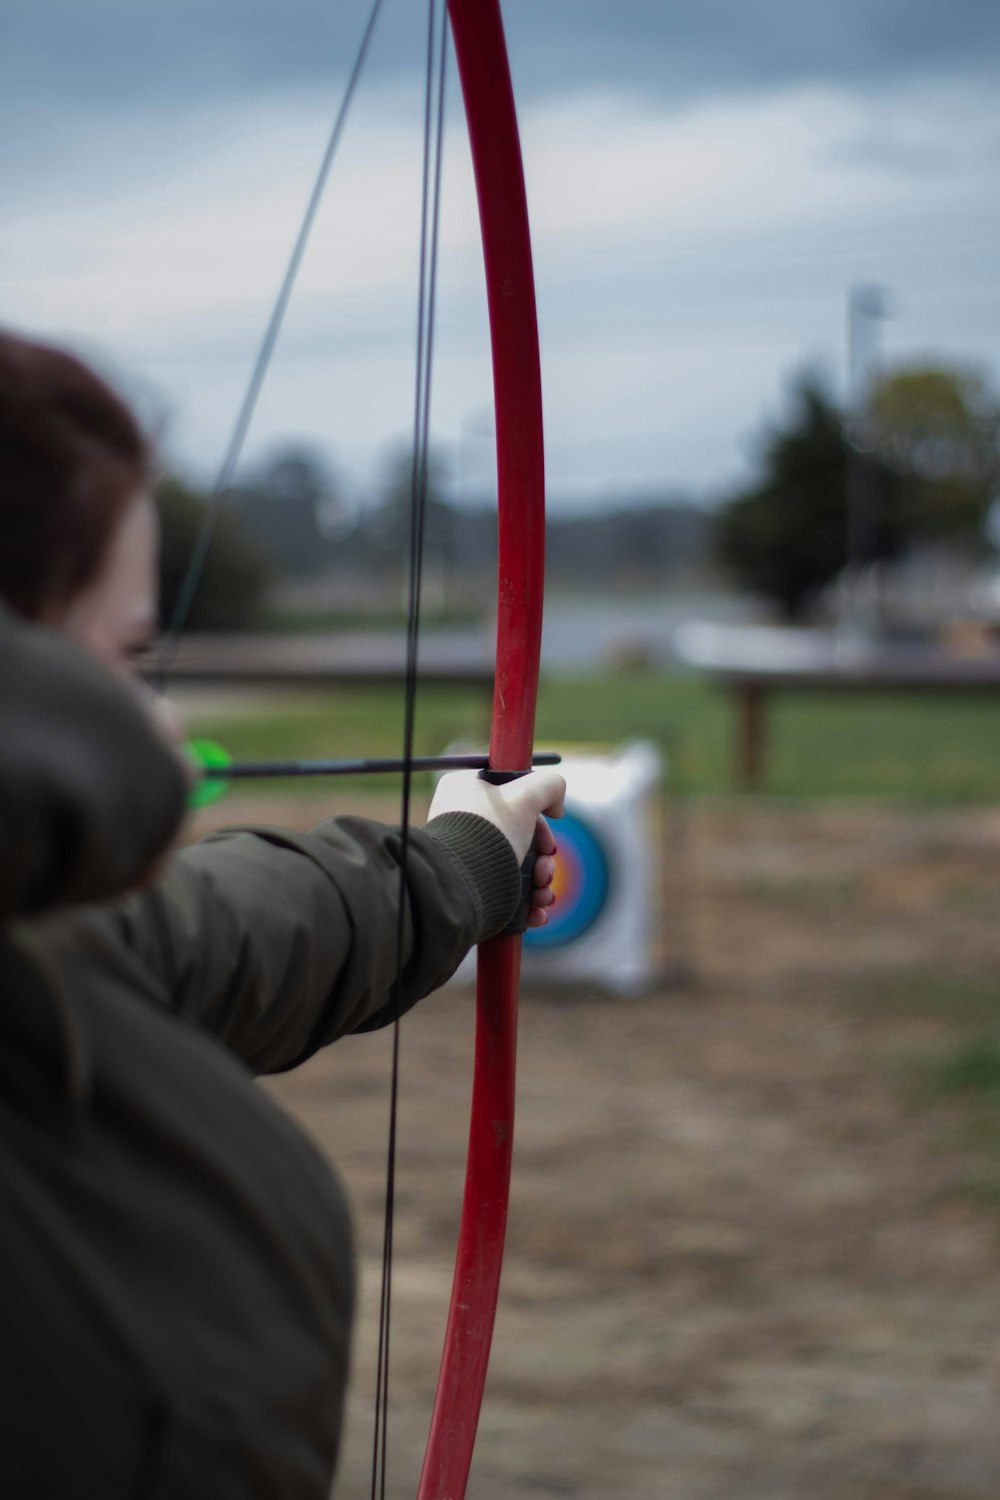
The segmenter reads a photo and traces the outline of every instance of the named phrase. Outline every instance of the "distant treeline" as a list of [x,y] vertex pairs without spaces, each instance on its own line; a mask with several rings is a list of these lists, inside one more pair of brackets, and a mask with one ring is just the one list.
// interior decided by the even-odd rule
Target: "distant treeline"
[[[550,505],[547,544],[549,585],[585,589],[658,588],[698,580],[716,566],[731,586],[767,600],[789,621],[803,621],[831,608],[830,600],[865,595],[887,629],[892,576],[928,557],[939,571],[994,565],[1000,526],[1000,395],[983,372],[917,364],[882,373],[848,412],[841,408],[816,372],[798,372],[780,419],[766,425],[760,436],[754,474],[710,511],[675,495],[609,495],[606,504],[581,515]],[[392,462],[378,491],[364,504],[347,504],[334,477],[314,452],[288,448],[230,496],[216,533],[192,622],[205,626],[239,624],[265,609],[294,614],[323,607],[306,601],[314,578],[317,598],[350,609],[397,609],[410,546],[412,461],[401,455]],[[481,611],[491,596],[496,559],[496,510],[453,503],[433,461],[428,472],[423,551],[425,573],[440,611]],[[174,480],[162,488],[165,608],[176,591],[204,505],[202,498]]]
[[[316,462],[300,455],[284,457],[268,467],[256,482],[234,493],[232,510],[247,534],[280,573],[298,575],[342,569],[373,576],[396,573],[406,560],[410,527],[410,480],[402,463],[378,502],[348,513],[338,502],[332,485]],[[584,583],[634,579],[654,582],[665,574],[694,569],[706,564],[712,549],[712,515],[683,500],[647,497],[629,502],[610,498],[606,507],[586,514],[569,513],[557,503],[550,503],[547,528],[547,557],[551,578]],[[495,509],[457,507],[432,486],[425,503],[424,552],[432,567],[480,579],[495,568],[497,519]]]
[[[297,452],[284,454],[227,496],[191,617],[193,628],[233,628],[263,621],[277,599],[279,615],[311,596],[309,580],[315,580],[317,598],[340,596],[374,604],[397,599],[407,565],[410,540],[410,481],[402,462],[375,502],[350,508],[343,504],[326,469],[314,456]],[[547,529],[547,574],[550,585],[568,588],[602,586],[652,587],[706,569],[713,553],[714,523],[711,513],[676,498],[646,497],[584,514],[564,514],[558,505],[550,505]],[[425,574],[441,604],[464,610],[492,597],[497,551],[496,509],[462,507],[449,502],[433,484],[426,499],[423,544]],[[205,497],[175,478],[161,485],[164,613],[175,597],[205,509]]]

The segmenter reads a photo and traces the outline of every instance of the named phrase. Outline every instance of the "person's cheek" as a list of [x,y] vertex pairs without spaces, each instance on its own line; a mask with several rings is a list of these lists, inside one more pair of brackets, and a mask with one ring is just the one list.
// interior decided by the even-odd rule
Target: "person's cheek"
[[180,745],[183,741],[183,727],[181,717],[176,705],[170,700],[158,694],[151,694],[147,701],[150,714],[163,737],[173,744]]
[[189,784],[193,783],[199,774],[197,766],[185,749],[182,719],[176,705],[169,699],[155,692],[133,673],[133,685],[157,732],[176,752],[182,764]]

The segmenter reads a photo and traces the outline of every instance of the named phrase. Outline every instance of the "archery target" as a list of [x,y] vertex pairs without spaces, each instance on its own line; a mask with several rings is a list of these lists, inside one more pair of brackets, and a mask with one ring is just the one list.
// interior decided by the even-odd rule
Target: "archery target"
[[[558,850],[554,886],[557,898],[546,927],[529,929],[523,939],[522,975],[527,985],[565,989],[582,983],[622,995],[638,993],[651,986],[659,975],[660,854],[658,802],[665,766],[658,747],[646,741],[632,741],[605,752],[576,750],[565,754],[560,768],[567,782],[566,815],[552,824]],[[473,984],[476,960],[471,954],[455,976],[458,983]]]
[[553,889],[556,899],[546,927],[528,930],[523,937],[526,950],[547,950],[573,943],[594,926],[604,910],[611,880],[608,857],[599,833],[589,825],[584,816],[568,811],[554,826],[558,849]]

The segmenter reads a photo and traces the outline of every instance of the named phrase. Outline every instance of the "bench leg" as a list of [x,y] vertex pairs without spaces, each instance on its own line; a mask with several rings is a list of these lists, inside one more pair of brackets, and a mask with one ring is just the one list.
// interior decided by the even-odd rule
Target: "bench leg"
[[765,690],[758,684],[743,684],[736,689],[737,701],[736,765],[735,770],[737,787],[742,791],[752,791],[757,789],[763,776],[765,744]]

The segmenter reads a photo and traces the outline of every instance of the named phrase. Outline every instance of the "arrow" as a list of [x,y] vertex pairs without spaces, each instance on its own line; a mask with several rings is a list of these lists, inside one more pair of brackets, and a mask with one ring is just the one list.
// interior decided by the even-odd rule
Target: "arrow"
[[[203,806],[218,799],[232,780],[351,776],[369,774],[416,772],[443,772],[460,769],[487,770],[490,765],[488,757],[480,752],[414,757],[410,760],[386,757],[296,760],[292,759],[240,762],[230,760],[225,748],[210,740],[195,740],[188,743],[187,749],[199,766],[202,776],[191,797],[192,806]],[[539,752],[532,756],[532,766],[557,765],[562,757],[554,752]]]
[[[333,776],[380,773],[426,772],[462,769],[489,770],[489,758],[483,754],[454,754],[438,756],[414,757],[408,761],[398,758],[371,758],[316,760],[282,760],[251,762],[233,762],[227,765],[206,765],[203,774],[206,779],[219,780],[313,776]],[[562,757],[556,752],[541,752],[533,755],[532,766],[558,765]]]

